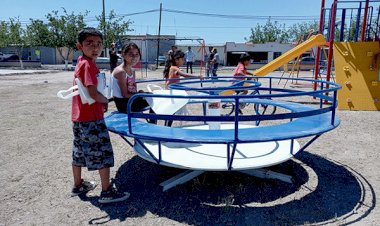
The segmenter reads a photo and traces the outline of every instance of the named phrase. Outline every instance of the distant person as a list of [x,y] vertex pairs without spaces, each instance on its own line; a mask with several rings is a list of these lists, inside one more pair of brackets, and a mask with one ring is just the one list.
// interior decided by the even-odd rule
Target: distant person
[[211,45],[209,48],[209,52],[208,56],[206,53],[206,72],[207,78],[208,76],[209,78],[212,73],[213,67],[213,63],[212,61],[214,57],[214,53],[211,51],[214,49]]
[[81,103],[80,95],[72,97],[72,110],[73,132],[74,137],[72,153],[72,167],[74,182],[71,195],[74,196],[86,193],[94,189],[97,184],[93,181],[86,181],[82,179],[81,174],[82,167],[87,167],[89,171],[98,170],[100,175],[102,190],[98,203],[106,203],[117,202],[125,200],[129,197],[129,192],[121,193],[116,190],[110,181],[110,167],[114,167],[114,155],[108,131],[104,121],[104,113],[108,108],[108,99],[96,90],[98,85],[97,74],[100,72],[95,63],[103,48],[103,34],[94,28],[85,28],[78,33],[77,48],[84,54],[79,57],[75,70],[74,78],[78,78],[88,90],[89,96],[97,102],[90,105]]
[[216,73],[218,69],[219,63],[219,55],[216,48],[213,48],[212,52],[213,54],[213,59],[211,60],[212,68],[211,66],[212,70],[212,76],[215,77],[217,76],[217,73]]
[[189,46],[187,51],[185,53],[186,59],[186,63],[187,67],[186,68],[186,72],[189,73],[189,66],[190,68],[190,73],[193,74],[193,66],[195,55],[190,46]]
[[[141,56],[140,50],[135,43],[131,42],[126,44],[122,47],[122,51],[123,63],[115,68],[114,72],[112,73],[113,79],[112,89],[113,93],[113,98],[117,108],[118,112],[123,113],[127,113],[128,102],[131,96],[137,93],[145,92],[142,90],[137,91],[137,87],[135,75],[135,72],[132,67],[137,64],[140,60]],[[144,109],[149,106],[149,105],[145,99],[141,97],[137,97],[133,102],[131,106],[131,112],[140,112]],[[155,120],[150,120],[149,122],[155,123]],[[154,112],[150,109],[151,113]]]
[[177,46],[173,45],[172,45],[170,50],[168,51],[167,56],[167,60],[170,60],[171,58],[171,57],[177,49]]
[[119,57],[118,58],[117,51],[115,45],[115,43],[112,43],[110,47],[109,53],[110,67],[111,74],[113,71],[117,66],[118,61]]

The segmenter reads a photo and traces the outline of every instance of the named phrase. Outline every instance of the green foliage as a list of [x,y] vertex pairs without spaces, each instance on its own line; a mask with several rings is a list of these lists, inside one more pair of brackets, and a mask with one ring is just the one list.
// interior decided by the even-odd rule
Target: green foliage
[[302,36],[307,35],[310,33],[315,32],[319,30],[319,26],[317,22],[315,21],[313,22],[304,22],[291,25],[287,31],[285,32],[288,34],[290,43],[291,42],[298,41]]
[[26,31],[28,44],[35,47],[42,46],[52,46],[51,40],[50,36],[51,36],[48,25],[43,22],[44,21],[38,20],[30,19],[31,23],[27,27]]
[[[68,59],[69,54],[75,49],[77,41],[77,33],[86,26],[84,21],[84,17],[89,13],[87,11],[83,14],[74,15],[73,11],[70,15],[63,7],[63,13],[61,16],[57,10],[53,11],[45,16],[48,20],[48,26],[50,33],[49,37],[50,39],[49,46],[58,48],[59,53],[64,59]],[[63,47],[67,47],[68,49],[66,56],[63,55]]]
[[8,30],[8,45],[11,45],[20,47],[25,46],[26,42],[26,40],[25,29],[22,28],[21,23],[19,20],[19,18],[10,18],[10,20]]
[[286,29],[285,24],[280,24],[276,21],[273,22],[270,18],[264,25],[257,24],[255,28],[251,28],[251,33],[250,37],[246,40],[254,43],[277,42],[283,43],[296,41],[303,35],[307,34],[318,29],[318,25],[317,22],[306,23],[306,22],[294,24],[289,27],[291,28]]
[[283,42],[287,40],[287,36],[284,32],[284,25],[279,24],[276,20],[273,22],[270,18],[266,23],[265,25],[261,25],[257,24],[255,28],[251,28],[251,34],[248,40],[249,41],[255,43],[276,42],[276,41],[281,42]]
[[114,42],[119,39],[121,35],[126,35],[126,32],[134,30],[129,28],[132,23],[134,23],[129,20],[125,21],[125,16],[117,16],[113,10],[111,10],[109,15],[106,19],[104,25],[103,16],[97,16],[96,18],[99,22],[98,30],[102,30],[103,34],[105,29],[105,36],[104,45],[105,47],[110,46],[111,43]]
[[9,29],[8,28],[8,23],[4,21],[0,21],[0,47],[6,47],[8,44],[9,35],[8,34]]
[[27,42],[25,29],[23,28],[19,19],[20,18],[10,18],[9,22],[4,22],[3,20],[0,24],[0,33],[1,31],[0,40],[0,46],[3,47],[10,46],[14,49],[15,53],[19,56],[21,69],[23,66],[22,59],[21,55],[23,47],[25,46]]
[[[62,7],[62,12],[55,10],[46,15],[47,23],[41,20],[35,19],[30,19],[30,24],[25,28],[23,28],[18,18],[12,18],[8,21],[0,21],[0,47],[12,46],[21,48],[27,45],[36,47],[39,46],[44,46],[57,48],[63,59],[68,59],[69,55],[76,47],[77,39],[77,35],[80,30],[87,26],[83,19],[88,15],[88,10],[84,13],[74,14],[73,12],[69,13]],[[108,46],[113,42],[119,39],[121,35],[126,35],[126,32],[133,30],[128,27],[133,23],[129,20],[125,21],[125,16],[117,16],[113,10],[109,13],[109,17],[104,23],[101,16],[97,17],[99,24],[99,28],[101,31],[106,30],[104,45]],[[63,48],[67,48],[68,50],[65,55]]]

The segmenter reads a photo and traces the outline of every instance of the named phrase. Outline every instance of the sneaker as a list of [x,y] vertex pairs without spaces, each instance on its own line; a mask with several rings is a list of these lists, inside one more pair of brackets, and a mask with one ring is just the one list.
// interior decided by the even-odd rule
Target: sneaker
[[72,189],[71,196],[78,196],[78,195],[86,193],[92,190],[94,190],[97,185],[95,181],[84,181],[82,178],[82,182],[80,186],[79,187],[75,187]]
[[112,187],[109,191],[102,191],[100,197],[98,201],[103,204],[105,203],[109,203],[120,202],[125,200],[129,198],[130,194],[128,192],[124,192],[122,193],[117,191],[116,189]]

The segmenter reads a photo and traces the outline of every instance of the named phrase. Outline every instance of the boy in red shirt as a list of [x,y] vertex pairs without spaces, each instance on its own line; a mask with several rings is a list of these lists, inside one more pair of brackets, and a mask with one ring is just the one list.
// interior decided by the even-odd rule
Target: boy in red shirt
[[129,197],[129,193],[120,193],[114,188],[110,182],[110,167],[114,166],[114,162],[113,151],[108,131],[104,121],[104,113],[108,107],[108,99],[97,91],[97,74],[100,72],[95,63],[103,48],[103,37],[101,33],[94,28],[85,28],[78,33],[77,48],[83,52],[83,55],[78,58],[78,62],[75,69],[74,79],[78,78],[87,89],[89,94],[96,102],[90,105],[81,103],[80,95],[74,96],[72,102],[72,111],[73,131],[74,137],[72,155],[73,159],[72,164],[72,168],[74,180],[74,186],[72,190],[72,196],[83,194],[95,188],[96,184],[92,181],[84,181],[81,177],[81,167],[87,167],[89,171],[98,170],[100,175],[102,190],[99,200],[100,203],[108,203],[122,201]]

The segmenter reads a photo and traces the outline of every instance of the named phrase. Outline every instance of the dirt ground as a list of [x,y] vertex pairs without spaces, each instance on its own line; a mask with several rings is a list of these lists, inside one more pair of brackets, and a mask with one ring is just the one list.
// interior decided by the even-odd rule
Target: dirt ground
[[[273,170],[291,175],[296,180],[292,185],[276,180],[260,179],[233,172],[208,172],[184,184],[163,192],[159,183],[175,175],[182,170],[159,166],[141,159],[133,151],[119,136],[111,134],[115,155],[116,164],[111,173],[119,190],[131,192],[131,197],[125,202],[104,206],[97,201],[100,191],[99,186],[85,197],[69,197],[72,184],[71,163],[72,136],[70,116],[71,102],[56,98],[57,90],[70,88],[73,72],[58,72],[0,76],[0,142],[0,179],[2,187],[0,193],[0,225],[84,225],[88,224],[123,225],[379,225],[380,211],[376,201],[380,190],[380,141],[379,137],[380,125],[380,112],[360,111],[338,111],[337,115],[343,120],[338,128],[321,136],[317,141],[293,159],[272,168]],[[99,182],[98,173],[84,171],[84,178],[95,180]],[[161,77],[159,72],[148,72],[148,78]],[[231,70],[220,73],[230,74]],[[109,107],[114,110],[114,104]]]

